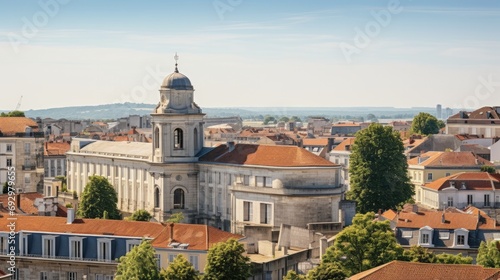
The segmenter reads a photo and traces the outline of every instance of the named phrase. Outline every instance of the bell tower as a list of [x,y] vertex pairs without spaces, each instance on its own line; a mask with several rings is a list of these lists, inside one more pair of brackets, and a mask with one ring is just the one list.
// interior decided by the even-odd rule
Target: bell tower
[[159,163],[180,162],[192,162],[197,160],[196,155],[203,147],[203,119],[204,115],[201,109],[194,101],[194,89],[189,79],[178,71],[178,57],[176,53],[174,57],[176,62],[174,72],[165,78],[160,88],[160,101],[152,114],[153,140],[153,162]]

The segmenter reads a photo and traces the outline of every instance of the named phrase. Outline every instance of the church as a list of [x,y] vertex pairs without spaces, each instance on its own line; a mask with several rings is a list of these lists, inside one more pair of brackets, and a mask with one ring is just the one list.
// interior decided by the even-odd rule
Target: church
[[229,143],[215,147],[204,147],[204,115],[201,108],[194,102],[194,88],[189,78],[179,72],[176,60],[174,72],[165,78],[159,90],[159,103],[151,114],[153,136],[152,143],[106,141],[74,138],[67,154],[67,175],[68,189],[81,195],[90,175],[105,176],[114,187],[118,195],[118,208],[128,214],[140,209],[148,210],[157,221],[165,221],[172,213],[181,212],[186,216],[183,222],[205,224],[235,233],[242,233],[245,225],[254,225],[277,228],[283,223],[304,228],[308,223],[339,222],[339,204],[345,191],[339,180],[340,166],[299,147],[293,146],[278,146]]

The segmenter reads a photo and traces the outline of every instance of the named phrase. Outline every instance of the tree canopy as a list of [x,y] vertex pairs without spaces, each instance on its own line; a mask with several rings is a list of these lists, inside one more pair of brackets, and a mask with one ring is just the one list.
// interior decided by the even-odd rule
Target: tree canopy
[[127,219],[131,220],[136,221],[150,221],[150,220],[152,217],[152,215],[146,210],[141,209],[136,211]]
[[400,258],[403,252],[402,248],[397,242],[393,232],[390,227],[389,221],[374,221],[376,215],[372,212],[364,214],[356,214],[353,220],[353,224],[342,230],[337,236],[334,242],[333,246],[329,247],[322,259],[322,264],[327,263],[338,265],[347,276],[349,276]]
[[321,263],[320,265],[309,271],[305,279],[308,280],[342,280],[346,279],[346,275],[338,265],[334,263],[328,263],[324,262],[326,263]]
[[418,113],[413,119],[411,127],[411,132],[417,134],[421,134],[425,135],[436,134],[438,133],[440,128],[439,125],[437,118],[428,113],[422,112]]
[[463,257],[461,253],[458,254],[453,254],[443,253],[435,255],[434,263],[451,264],[472,264],[472,257],[468,256],[464,256]]
[[500,242],[492,240],[493,241],[486,242],[482,241],[480,245],[477,257],[477,264],[481,265],[485,267],[494,268],[500,268],[500,252],[499,250]]
[[195,269],[192,264],[188,262],[186,258],[182,254],[178,254],[174,259],[168,266],[167,269],[161,270],[160,275],[161,279],[170,280],[195,280],[199,279],[198,273]]
[[182,212],[178,212],[170,215],[170,217],[165,221],[168,223],[180,223],[183,219],[184,221],[184,216]]
[[357,205],[357,212],[364,213],[371,211],[375,212],[381,209],[393,209],[409,200],[414,193],[414,188],[410,181],[407,171],[408,164],[406,158],[403,153],[404,149],[402,141],[398,133],[388,126],[385,127],[377,123],[372,123],[369,127],[356,133],[356,139],[352,147],[352,153],[350,157],[350,185],[351,189],[347,194],[348,199],[356,201]]
[[160,275],[159,270],[157,266],[157,260],[155,256],[155,252],[152,246],[150,241],[143,240],[140,245],[136,246],[124,256],[120,257],[115,279],[118,280],[125,280],[129,279],[142,280],[156,280],[160,279]]
[[487,172],[491,174],[492,174],[496,173],[496,169],[493,166],[483,165],[480,170],[482,172]]
[[121,219],[121,214],[117,207],[117,194],[113,187],[104,176],[93,175],[89,177],[89,181],[86,185],[81,197],[78,213],[82,218],[100,218],[104,217],[104,213],[106,210],[109,219]]
[[24,112],[16,110],[12,111],[7,113],[3,112],[0,114],[0,117],[25,117],[25,116]]
[[251,274],[252,265],[248,257],[243,255],[245,251],[243,245],[234,239],[230,239],[227,241],[218,243],[209,249],[207,257],[207,263],[205,269],[204,280],[246,280]]

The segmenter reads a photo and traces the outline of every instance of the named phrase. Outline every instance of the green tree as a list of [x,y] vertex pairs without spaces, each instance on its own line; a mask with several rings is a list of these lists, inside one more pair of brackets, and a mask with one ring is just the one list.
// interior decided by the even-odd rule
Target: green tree
[[366,119],[373,122],[378,122],[378,121],[377,117],[373,114],[371,114],[371,113],[367,115]]
[[369,127],[356,133],[356,139],[352,147],[352,153],[350,157],[350,169],[349,167],[351,189],[347,194],[348,199],[356,201],[358,212],[363,213],[371,211],[377,212],[380,209],[395,209],[398,205],[402,204],[411,198],[414,193],[414,188],[410,181],[407,171],[408,166],[406,158],[403,153],[404,149],[402,141],[398,133],[388,126],[385,127],[377,123],[372,123]]
[[301,122],[302,120],[297,116],[292,116],[290,119],[291,122]]
[[403,249],[397,242],[393,232],[391,230],[389,221],[374,221],[376,215],[372,212],[364,214],[356,214],[353,220],[353,224],[340,232],[335,239],[333,246],[329,247],[322,259],[322,263],[331,263],[337,265],[349,276],[397,259],[400,259],[403,253]]
[[308,272],[306,280],[342,280],[346,279],[346,275],[338,265],[334,263],[321,263],[321,264]]
[[120,257],[115,279],[118,280],[126,280],[130,279],[139,280],[160,280],[160,274],[157,265],[157,260],[155,256],[155,251],[151,244],[152,242],[143,240],[140,245],[136,246],[124,256]]
[[482,172],[487,172],[491,174],[492,174],[496,173],[496,169],[493,166],[483,165],[480,170]]
[[266,125],[270,123],[276,123],[276,119],[272,116],[267,115],[264,119],[263,124]]
[[428,249],[420,246],[413,246],[409,249],[404,251],[403,254],[402,260],[413,262],[429,263],[433,263],[435,258],[433,253],[428,251]]
[[205,269],[205,274],[203,278],[205,280],[246,280],[251,274],[252,265],[248,257],[243,255],[245,251],[243,245],[234,239],[230,239],[227,241],[218,243],[209,249],[207,257],[207,263]]
[[184,221],[184,216],[182,212],[178,212],[170,215],[170,217],[165,221],[168,223],[180,223],[183,219]]
[[280,118],[279,121],[288,122],[291,120],[287,117],[285,116],[284,116]]
[[129,217],[128,216],[128,220],[139,221],[150,221],[152,217],[152,216],[148,211],[141,209],[136,211]]
[[441,253],[443,254],[439,254],[435,255],[434,263],[451,264],[472,264],[472,257],[463,257],[461,253],[457,254],[453,254]]
[[297,273],[293,270],[291,270],[284,276],[283,280],[306,280],[306,277]]
[[3,112],[0,114],[0,117],[25,117],[25,116],[24,112],[16,110],[12,111],[7,113]]
[[89,181],[86,185],[81,197],[78,213],[82,218],[102,218],[106,210],[110,219],[121,219],[121,214],[117,207],[117,194],[113,187],[104,176],[93,175],[89,177]]
[[481,265],[485,267],[494,268],[500,268],[500,252],[499,250],[500,242],[492,240],[493,241],[487,242],[482,241],[480,245],[477,257],[477,264]]
[[67,192],[68,191],[67,186],[67,180],[66,176],[56,176],[55,179],[61,180],[61,190],[59,191],[63,192]]
[[161,279],[168,280],[195,280],[199,279],[198,274],[192,264],[188,262],[186,258],[182,254],[178,254],[175,258],[173,262],[169,264],[166,270],[165,269],[160,272]]
[[422,112],[418,113],[413,119],[411,127],[411,132],[417,134],[421,134],[426,135],[435,134],[439,132],[439,127],[437,118],[428,113]]
[[437,121],[438,127],[440,129],[441,129],[445,127],[446,127],[446,125],[444,121],[440,120]]

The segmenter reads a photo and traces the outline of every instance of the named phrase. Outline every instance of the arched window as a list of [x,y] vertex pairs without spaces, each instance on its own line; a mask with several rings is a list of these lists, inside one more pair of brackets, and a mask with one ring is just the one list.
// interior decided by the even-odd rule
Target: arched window
[[174,209],[184,209],[184,190],[183,190],[179,188],[174,191]]
[[160,206],[160,191],[158,187],[156,187],[154,193],[154,206],[155,208],[159,208]]
[[160,146],[159,141],[160,143],[159,138],[160,138],[159,135],[159,128],[155,128],[154,137],[154,142],[155,148],[159,148]]
[[194,148],[196,152],[198,149],[198,132],[197,128],[194,128],[194,134],[193,132],[194,142]]
[[183,133],[182,129],[178,128],[174,130],[174,148],[177,149],[183,149]]

